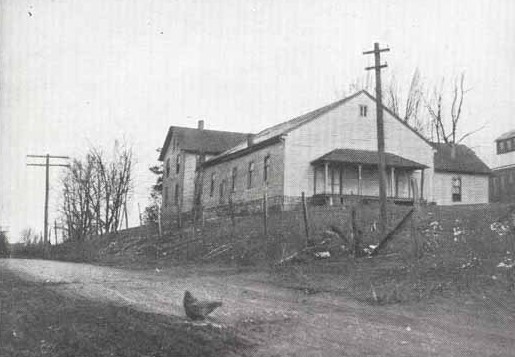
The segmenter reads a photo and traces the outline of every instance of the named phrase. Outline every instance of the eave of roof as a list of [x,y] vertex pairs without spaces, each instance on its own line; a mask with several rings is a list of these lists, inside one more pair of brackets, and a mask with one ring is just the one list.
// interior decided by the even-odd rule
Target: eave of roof
[[508,139],[511,138],[515,138],[515,130],[512,130],[505,133],[504,133],[496,139],[495,140],[496,142],[502,140]]
[[[332,162],[352,164],[360,164],[377,166],[379,161],[378,152],[369,150],[345,149],[335,149],[328,153],[313,161],[312,164],[318,164],[328,162]],[[412,169],[424,169],[429,167],[414,161],[404,158],[398,155],[385,152],[386,165],[390,167]]]
[[246,155],[250,153],[255,151],[277,143],[281,142],[283,137],[282,135],[278,135],[245,148],[241,150],[235,152],[217,156],[204,162],[202,165],[203,168],[206,168],[222,162],[229,161]]

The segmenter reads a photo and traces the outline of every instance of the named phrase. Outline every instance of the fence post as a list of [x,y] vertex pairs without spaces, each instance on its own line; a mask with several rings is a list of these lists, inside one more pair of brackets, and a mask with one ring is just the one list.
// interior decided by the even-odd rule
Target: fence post
[[264,232],[265,238],[268,238],[268,219],[267,221],[268,215],[268,202],[267,191],[265,190],[263,197],[263,216]]
[[357,257],[361,255],[360,249],[361,241],[361,239],[357,226],[356,219],[356,208],[353,206],[351,210],[351,227],[353,242],[354,248],[353,246],[354,256]]
[[303,215],[305,228],[306,240],[306,247],[307,247],[309,239],[309,231],[308,218],[308,214],[306,202],[305,192],[303,190],[302,195],[302,199]]

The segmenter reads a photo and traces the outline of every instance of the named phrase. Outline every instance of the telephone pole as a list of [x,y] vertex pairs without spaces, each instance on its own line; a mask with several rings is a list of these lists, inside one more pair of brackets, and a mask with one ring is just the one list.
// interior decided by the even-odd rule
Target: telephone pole
[[32,158],[45,158],[45,164],[35,163],[28,163],[27,166],[44,166],[46,170],[45,171],[45,178],[46,176],[45,185],[45,197],[44,218],[44,243],[47,243],[49,238],[48,235],[48,213],[49,191],[49,168],[52,166],[70,167],[70,164],[50,164],[50,159],[69,159],[69,156],[52,156],[48,154],[44,155],[27,155],[27,157]]
[[386,165],[385,154],[384,129],[381,82],[381,69],[387,67],[387,64],[381,65],[381,61],[380,56],[381,52],[387,52],[391,50],[389,48],[379,49],[379,43],[375,42],[374,45],[374,50],[363,52],[363,55],[374,54],[375,61],[375,65],[370,67],[366,67],[365,70],[375,70],[376,84],[376,117],[377,129],[378,151],[378,155],[379,163],[378,167],[379,173],[379,190],[380,212],[380,231],[382,235],[386,232],[386,222],[387,218],[386,207]]

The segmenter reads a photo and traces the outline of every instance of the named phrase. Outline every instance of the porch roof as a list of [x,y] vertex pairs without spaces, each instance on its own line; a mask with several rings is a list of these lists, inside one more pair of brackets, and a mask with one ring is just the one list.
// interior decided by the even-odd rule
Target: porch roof
[[[336,149],[318,158],[311,163],[315,165],[328,162],[329,163],[344,163],[351,164],[374,165],[378,165],[378,152],[376,151],[349,149]],[[398,168],[415,169],[421,169],[428,168],[428,166],[413,161],[391,153],[385,153],[386,162],[386,166]]]

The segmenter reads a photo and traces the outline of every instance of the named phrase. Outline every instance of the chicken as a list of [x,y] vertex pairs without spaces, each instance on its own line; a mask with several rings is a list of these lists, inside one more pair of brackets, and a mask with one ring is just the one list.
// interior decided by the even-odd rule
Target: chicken
[[190,319],[195,320],[203,320],[213,311],[218,307],[222,306],[222,301],[200,301],[194,297],[189,291],[185,291],[183,302],[184,309],[186,314]]

